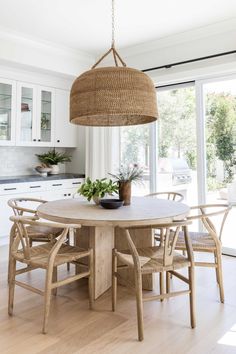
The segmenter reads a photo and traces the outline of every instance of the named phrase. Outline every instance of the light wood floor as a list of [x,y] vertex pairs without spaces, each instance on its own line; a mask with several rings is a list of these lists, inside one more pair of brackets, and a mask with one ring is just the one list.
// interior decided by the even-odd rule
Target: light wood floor
[[[32,354],[36,353],[45,354],[70,354],[79,353],[83,354],[98,353],[104,354],[108,353],[117,354],[131,353],[136,354],[196,354],[223,354],[236,353],[236,258],[226,257],[223,258],[226,304],[220,303],[213,269],[197,269],[197,326],[194,330],[190,328],[188,298],[184,296],[168,300],[162,303],[158,302],[144,303],[145,340],[141,343],[137,341],[135,301],[133,295],[123,287],[118,287],[118,308],[116,313],[111,313],[110,291],[96,301],[95,311],[89,311],[88,306],[86,280],[83,280],[76,284],[66,286],[58,290],[58,297],[53,297],[49,325],[49,331],[47,335],[41,334],[43,298],[20,288],[16,288],[14,315],[11,319],[7,314],[7,284],[6,280],[7,260],[7,247],[0,247],[0,268],[1,272],[0,287],[0,354]],[[21,275],[35,285],[43,287],[44,279],[42,271],[34,271],[35,274]],[[177,289],[179,285],[178,280],[172,280],[172,286]]]

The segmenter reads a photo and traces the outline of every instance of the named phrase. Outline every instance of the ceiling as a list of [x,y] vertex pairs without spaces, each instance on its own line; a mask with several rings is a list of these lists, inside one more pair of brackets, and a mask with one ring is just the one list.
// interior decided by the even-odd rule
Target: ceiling
[[[0,0],[1,4],[0,19],[0,29],[35,40],[46,41],[72,48],[96,55],[109,47],[111,40],[111,0],[6,0]],[[169,36],[226,20],[236,16],[236,0],[120,0],[116,0],[116,38],[117,48],[126,47]]]

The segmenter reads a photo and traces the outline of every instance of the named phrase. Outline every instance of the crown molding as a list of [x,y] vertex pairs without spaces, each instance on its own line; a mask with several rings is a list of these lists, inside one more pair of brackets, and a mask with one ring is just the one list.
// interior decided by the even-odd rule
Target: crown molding
[[28,36],[24,34],[10,30],[4,27],[0,26],[0,40],[7,40],[11,42],[19,43],[25,46],[30,47],[34,49],[50,51],[59,54],[57,55],[69,56],[75,58],[79,58],[84,61],[92,62],[94,61],[94,57],[92,54],[73,48],[57,44],[56,43]]
[[119,52],[124,56],[128,58],[128,57],[146,53],[157,50],[178,45],[181,44],[186,43],[205,38],[211,37],[230,32],[236,32],[236,17],[230,19],[194,29],[166,37],[161,38],[156,40],[138,44],[133,46],[130,46],[122,48],[118,48]]

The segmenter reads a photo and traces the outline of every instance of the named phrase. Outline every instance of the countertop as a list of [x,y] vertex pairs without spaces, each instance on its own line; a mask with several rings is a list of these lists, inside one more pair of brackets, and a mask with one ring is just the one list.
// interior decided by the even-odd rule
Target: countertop
[[11,176],[4,176],[0,177],[0,184],[15,183],[29,182],[38,181],[46,181],[55,180],[68,179],[81,178],[85,178],[85,175],[83,174],[63,173],[55,175],[48,175],[47,177],[43,177],[38,174],[32,175]]

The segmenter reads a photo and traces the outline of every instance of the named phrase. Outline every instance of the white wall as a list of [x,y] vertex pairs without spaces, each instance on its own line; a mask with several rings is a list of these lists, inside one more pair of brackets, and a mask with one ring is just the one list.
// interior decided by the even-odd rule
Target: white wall
[[[43,85],[65,89],[70,89],[72,83],[75,77],[85,70],[89,69],[95,60],[88,54],[62,47],[46,42],[37,42],[27,39],[21,38],[11,34],[0,31],[0,76],[31,82],[36,82]],[[118,50],[126,62],[128,66],[143,69],[167,64],[236,49],[236,19],[233,19],[166,38],[136,46]],[[169,69],[165,69],[149,73],[149,74],[158,85],[184,81],[236,72],[236,67],[235,63],[236,55],[232,55],[216,59],[190,64]],[[72,164],[68,167],[68,171],[84,173],[85,169],[85,138],[84,127],[79,127],[79,144],[78,149],[73,150],[73,159]]]
[[[16,147],[6,146],[4,147],[0,147],[0,176],[11,176],[26,175],[37,174],[33,168],[40,164],[35,154],[40,154],[45,153],[50,149],[47,147]],[[70,155],[70,149],[57,148],[57,152],[65,152],[67,149]],[[65,169],[65,165],[60,165],[60,169],[62,173],[66,171]],[[75,173],[79,171],[70,171]],[[69,170],[69,163],[68,168]]]

